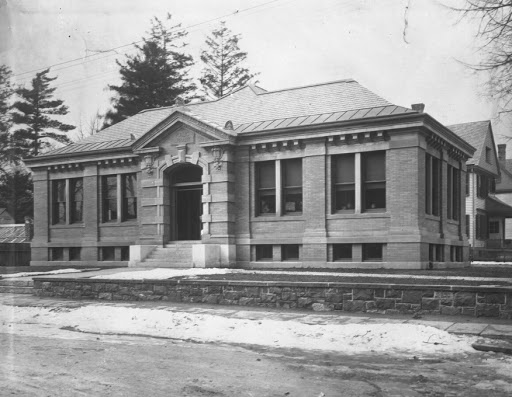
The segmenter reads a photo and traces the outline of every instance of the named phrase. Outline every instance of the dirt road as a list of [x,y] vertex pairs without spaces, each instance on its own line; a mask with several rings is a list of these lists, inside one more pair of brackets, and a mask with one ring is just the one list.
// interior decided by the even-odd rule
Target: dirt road
[[37,336],[37,326],[26,324],[20,335],[0,333],[1,358],[0,389],[2,396],[314,396],[482,396],[508,396],[512,394],[512,376],[505,365],[512,358],[497,354],[489,353],[440,359],[429,357],[403,357],[381,354],[347,356],[342,354],[284,349],[279,350],[241,346],[206,344],[138,336],[95,335],[60,329],[44,329],[41,333],[45,336]]

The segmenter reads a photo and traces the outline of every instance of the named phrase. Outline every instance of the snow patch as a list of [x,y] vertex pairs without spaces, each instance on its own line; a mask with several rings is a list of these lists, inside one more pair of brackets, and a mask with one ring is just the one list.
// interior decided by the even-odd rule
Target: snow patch
[[399,274],[384,274],[350,273],[320,272],[308,271],[279,271],[251,270],[237,269],[215,268],[193,268],[179,269],[158,268],[154,269],[122,272],[111,274],[94,276],[90,278],[99,279],[134,280],[144,279],[149,280],[156,280],[169,279],[175,277],[197,278],[198,276],[205,275],[224,274],[233,273],[242,274],[293,275],[320,276],[327,276],[349,278],[363,278],[375,278],[414,279],[437,280],[460,280],[489,282],[488,281],[512,283],[512,278],[469,277],[455,276],[433,276],[421,275]]
[[24,272],[8,274],[2,274],[0,278],[7,278],[28,277],[40,275],[50,275],[68,273],[74,273],[81,272],[84,270],[90,270],[88,269],[81,269],[83,270],[68,268],[70,269],[62,269],[43,272]]
[[[165,309],[138,308],[92,305],[61,310],[39,307],[16,307],[8,321],[20,324],[31,323],[37,318],[38,326],[52,325],[60,328],[67,327],[74,330],[103,334],[142,335],[203,342],[215,342],[258,345],[279,348],[295,348],[313,350],[334,351],[350,354],[385,352],[396,354],[426,354],[445,355],[462,354],[474,352],[471,346],[476,337],[449,334],[448,332],[429,326],[414,324],[379,323],[361,324],[307,324],[299,319],[289,320],[231,318],[219,315],[197,313],[175,312]],[[4,318],[0,330],[7,329],[8,325]]]
[[159,280],[185,276],[194,277],[199,275],[222,274],[231,273],[236,271],[232,269],[212,268],[194,268],[178,269],[156,268],[157,269],[152,269],[129,272],[123,272],[112,274],[93,276],[92,279],[104,279],[127,280],[137,280],[141,279],[154,280]]

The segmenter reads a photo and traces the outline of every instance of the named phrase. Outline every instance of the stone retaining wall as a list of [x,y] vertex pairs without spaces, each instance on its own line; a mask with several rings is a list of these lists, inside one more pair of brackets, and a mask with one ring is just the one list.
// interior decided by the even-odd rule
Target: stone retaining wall
[[411,314],[415,313],[496,317],[512,320],[512,287],[495,287],[426,285],[322,283],[197,280],[110,280],[46,278],[34,278],[34,290],[36,295],[44,297],[63,297],[75,299],[92,299],[125,301],[144,300],[158,300],[174,302],[200,303],[327,311],[361,312],[391,314]]

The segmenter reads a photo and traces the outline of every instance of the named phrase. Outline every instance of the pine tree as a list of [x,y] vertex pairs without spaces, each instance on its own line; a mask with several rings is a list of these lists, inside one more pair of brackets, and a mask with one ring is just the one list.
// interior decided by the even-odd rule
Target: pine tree
[[122,82],[121,86],[109,85],[109,89],[117,93],[111,100],[113,108],[106,115],[104,126],[109,126],[125,119],[145,109],[174,105],[178,97],[185,101],[192,99],[196,88],[188,76],[189,69],[193,64],[193,58],[181,51],[186,45],[182,40],[189,34],[182,29],[180,24],[171,26],[171,14],[167,14],[165,23],[155,17],[151,22],[151,29],[148,37],[143,39],[143,46],[136,46],[138,53],[134,56],[127,56],[126,64],[121,64],[118,60]]
[[31,174],[22,167],[12,167],[7,171],[1,174],[0,175],[0,207],[6,208],[11,216],[15,217],[15,223],[24,223],[24,219],[26,216],[33,217],[33,187]]
[[238,44],[240,39],[240,35],[235,35],[225,26],[225,22],[221,22],[220,27],[212,31],[211,36],[208,36],[205,42],[208,47],[201,54],[201,59],[205,66],[202,72],[202,76],[200,82],[206,95],[211,98],[220,98],[247,84],[248,81],[258,75],[258,73],[250,73],[249,69],[242,66],[247,57],[247,52],[241,51]]
[[16,101],[12,107],[15,111],[12,115],[12,121],[20,127],[13,132],[13,139],[20,147],[23,157],[28,157],[35,156],[48,147],[52,140],[64,144],[72,143],[70,139],[65,133],[75,128],[74,126],[60,122],[52,116],[68,114],[68,108],[64,105],[62,100],[53,98],[53,94],[56,89],[49,86],[58,77],[48,77],[49,69],[36,74],[32,80],[30,88],[20,87],[15,91],[20,100]]
[[13,145],[11,145],[11,137],[9,133],[11,122],[11,116],[9,110],[10,106],[9,102],[13,94],[13,89],[10,82],[11,72],[9,68],[4,65],[0,65],[0,171],[5,168],[1,165],[6,162],[9,162],[13,155]]

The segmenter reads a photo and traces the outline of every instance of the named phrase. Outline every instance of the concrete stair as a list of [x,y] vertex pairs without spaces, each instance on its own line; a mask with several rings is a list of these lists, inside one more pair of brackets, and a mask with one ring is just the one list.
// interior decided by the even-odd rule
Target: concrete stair
[[193,268],[192,255],[192,247],[196,244],[200,244],[200,241],[178,241],[167,244],[163,247],[159,247],[152,251],[150,255],[141,262],[139,266],[148,267],[171,268]]
[[33,281],[30,279],[4,278],[6,279],[0,279],[0,293],[5,293],[26,294],[33,294]]

